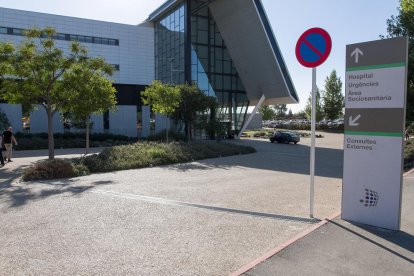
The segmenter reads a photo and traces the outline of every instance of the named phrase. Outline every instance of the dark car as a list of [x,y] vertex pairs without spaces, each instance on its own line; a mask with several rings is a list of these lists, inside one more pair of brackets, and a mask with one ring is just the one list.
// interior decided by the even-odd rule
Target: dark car
[[295,144],[296,144],[300,141],[300,137],[298,134],[291,132],[286,132],[276,131],[272,137],[270,139],[271,143],[277,142],[280,143],[284,143],[288,144],[288,143],[292,142]]

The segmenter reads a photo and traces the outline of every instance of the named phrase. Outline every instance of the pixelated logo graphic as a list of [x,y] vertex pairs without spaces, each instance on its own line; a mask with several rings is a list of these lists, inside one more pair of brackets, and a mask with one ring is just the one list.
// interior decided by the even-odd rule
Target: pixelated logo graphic
[[365,189],[365,198],[360,200],[361,203],[366,207],[376,207],[378,203],[379,197],[378,193],[376,191],[369,189]]

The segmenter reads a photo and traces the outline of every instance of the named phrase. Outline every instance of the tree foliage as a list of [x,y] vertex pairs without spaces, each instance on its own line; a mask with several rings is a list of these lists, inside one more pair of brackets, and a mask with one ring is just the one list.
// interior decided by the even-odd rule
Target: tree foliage
[[[319,88],[317,88],[316,93],[316,122],[320,122],[323,118],[324,117],[323,110],[323,104],[321,100],[321,94]],[[308,98],[304,111],[309,120],[310,118],[311,120],[312,104],[312,92],[311,92]]]
[[196,121],[199,114],[215,108],[217,104],[217,99],[214,97],[205,95],[195,84],[190,85],[188,84],[183,84],[176,86],[179,90],[179,104],[171,116],[175,119],[184,121],[186,125],[188,139],[191,140],[191,127]]
[[409,54],[408,69],[407,108],[406,115],[407,121],[412,122],[414,121],[414,0],[400,0],[400,7],[398,8],[399,14],[396,16],[391,16],[391,18],[387,20],[387,30],[388,34],[387,37],[409,36]]
[[278,117],[286,117],[287,107],[287,105],[285,104],[279,104],[281,105],[276,105],[274,106],[275,114]]
[[171,116],[175,111],[178,107],[180,102],[180,90],[178,86],[174,86],[169,84],[163,83],[155,79],[145,90],[142,94],[142,100],[145,105],[150,105],[155,112],[167,116]]
[[272,120],[275,116],[276,114],[274,109],[273,106],[272,106],[266,105],[268,106],[261,106],[258,111],[262,116],[262,119],[265,120]]
[[116,101],[116,89],[112,86],[112,82],[106,77],[112,74],[113,70],[112,66],[108,64],[101,58],[89,58],[72,65],[70,69],[66,71],[62,77],[62,81],[58,83],[62,90],[67,90],[67,101],[60,111],[70,113],[72,118],[77,122],[84,123],[86,127],[86,153],[88,153],[89,143],[90,114],[101,114],[115,107]]
[[323,113],[325,118],[330,120],[334,120],[339,118],[342,114],[342,110],[344,106],[344,97],[342,93],[342,82],[337,75],[334,69],[329,76],[325,80],[325,89],[323,97]]
[[[168,124],[168,117],[171,117],[178,107],[180,100],[180,91],[178,87],[155,80],[145,90],[142,94],[142,100],[145,105],[150,105],[155,112],[166,116],[166,124]],[[168,134],[169,130],[167,125],[166,136],[166,140],[168,144]]]
[[87,58],[87,49],[76,42],[71,42],[67,55],[63,50],[56,46],[54,38],[56,31],[52,28],[46,28],[41,30],[35,29],[28,30],[25,34],[27,38],[16,47],[10,43],[4,42],[0,42],[0,77],[2,81],[0,96],[10,103],[17,103],[31,107],[35,104],[39,104],[43,106],[47,114],[48,128],[49,154],[49,159],[54,159],[54,147],[52,119],[54,114],[64,109],[72,101],[71,94],[74,90],[60,84],[71,74],[64,74],[77,68],[75,67],[84,65]]

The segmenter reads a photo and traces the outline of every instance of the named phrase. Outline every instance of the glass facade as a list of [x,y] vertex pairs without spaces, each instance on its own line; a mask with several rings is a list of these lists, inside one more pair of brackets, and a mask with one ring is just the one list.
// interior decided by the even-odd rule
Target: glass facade
[[[188,0],[183,2],[155,23],[155,41],[156,79],[169,83],[183,83],[184,81],[196,83],[200,90],[211,96],[215,96],[220,104],[215,116],[227,129],[227,134],[238,134],[244,122],[249,104],[244,87],[213,17],[208,7],[208,2],[200,0]],[[186,79],[186,72],[190,72],[190,79]],[[191,62],[186,63],[186,57],[190,58]],[[191,22],[190,26],[186,26],[186,22]],[[190,13],[190,18],[185,17]]]
[[216,118],[227,126],[228,133],[238,134],[244,121],[249,103],[242,83],[215,21],[205,1],[195,0],[191,0],[191,49],[192,53],[191,58],[191,71],[192,81],[198,84],[199,88],[208,94],[216,96],[220,105],[217,111]]
[[177,7],[159,21],[155,22],[155,67],[156,79],[162,81],[160,82],[175,84],[181,84],[185,82],[185,3],[183,2]]

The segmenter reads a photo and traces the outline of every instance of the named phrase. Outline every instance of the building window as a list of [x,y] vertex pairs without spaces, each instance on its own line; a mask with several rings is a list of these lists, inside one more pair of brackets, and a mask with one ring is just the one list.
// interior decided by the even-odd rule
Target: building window
[[103,120],[104,130],[109,130],[109,123],[110,125],[109,117],[109,111],[105,111],[107,112],[103,113]]
[[[62,40],[77,41],[85,43],[92,43],[108,45],[115,46],[119,46],[119,39],[104,38],[87,36],[71,34],[57,33],[52,37],[52,38],[56,40]],[[0,34],[7,34],[12,35],[23,36],[24,34],[25,29],[16,28],[0,27]],[[44,35],[43,33],[42,37],[46,37],[45,33]]]
[[21,29],[13,28],[12,31],[13,35],[15,35],[22,36],[23,34],[23,29]]

